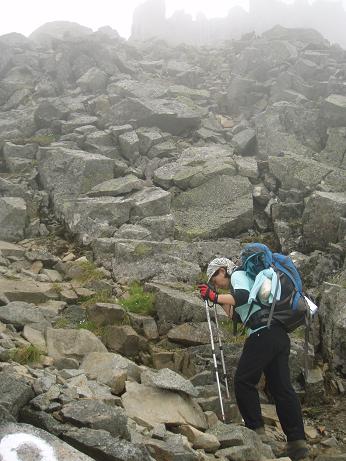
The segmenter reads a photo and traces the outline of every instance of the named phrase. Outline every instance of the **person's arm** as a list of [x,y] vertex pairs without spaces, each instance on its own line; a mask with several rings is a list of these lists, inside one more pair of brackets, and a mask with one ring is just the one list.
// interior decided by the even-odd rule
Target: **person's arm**
[[234,297],[230,294],[219,294],[217,299],[219,304],[222,305],[230,305],[234,306],[236,305],[236,301]]
[[213,302],[216,302],[222,306],[227,305],[238,306],[246,303],[248,298],[248,291],[240,289],[234,291],[234,295],[229,293],[225,294],[218,294],[213,290],[209,288],[207,284],[200,284],[199,288],[203,299],[208,299]]
[[220,304],[228,316],[232,319],[233,315],[234,307],[245,304],[247,301],[249,293],[247,290],[241,289],[232,290],[232,294],[218,294],[207,285],[203,284],[199,286],[200,291],[203,299],[208,299],[212,302]]

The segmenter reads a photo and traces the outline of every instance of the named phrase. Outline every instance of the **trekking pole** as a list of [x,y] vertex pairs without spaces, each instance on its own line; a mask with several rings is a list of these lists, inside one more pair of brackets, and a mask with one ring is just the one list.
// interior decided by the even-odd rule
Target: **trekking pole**
[[223,372],[223,377],[225,385],[226,391],[226,395],[228,399],[230,398],[229,389],[228,385],[226,368],[225,363],[223,347],[221,339],[221,336],[219,327],[217,311],[217,307],[215,303],[213,306],[214,311],[215,321],[218,339],[221,359]]
[[216,378],[220,403],[221,412],[222,416],[223,422],[225,422],[225,416],[223,402],[222,398],[220,382],[219,377],[217,361],[216,357],[214,341],[212,328],[210,315],[208,302],[209,301],[205,300],[206,313],[207,317],[208,325],[210,333],[210,337],[214,366]]

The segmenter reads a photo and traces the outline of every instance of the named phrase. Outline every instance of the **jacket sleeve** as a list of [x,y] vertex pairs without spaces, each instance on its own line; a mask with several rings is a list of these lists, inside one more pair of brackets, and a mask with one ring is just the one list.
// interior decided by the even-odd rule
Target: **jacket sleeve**
[[235,307],[237,307],[245,304],[248,302],[249,292],[248,290],[242,289],[238,289],[234,290],[231,290],[231,293],[234,298],[236,302]]

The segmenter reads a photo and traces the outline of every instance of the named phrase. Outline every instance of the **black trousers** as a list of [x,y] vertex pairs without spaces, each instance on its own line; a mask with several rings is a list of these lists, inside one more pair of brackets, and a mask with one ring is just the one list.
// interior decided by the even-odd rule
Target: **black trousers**
[[269,390],[274,399],[278,416],[283,430],[288,441],[301,440],[305,439],[304,429],[300,403],[291,383],[288,361],[290,352],[290,338],[284,329],[276,325],[272,325],[270,329],[266,328],[252,334],[247,338],[235,375],[235,394],[238,406],[246,426],[252,430],[264,426],[258,392],[256,387],[264,371]]

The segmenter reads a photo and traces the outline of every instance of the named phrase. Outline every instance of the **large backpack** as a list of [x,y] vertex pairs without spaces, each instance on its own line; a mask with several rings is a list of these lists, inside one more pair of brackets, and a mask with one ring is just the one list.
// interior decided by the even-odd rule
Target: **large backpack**
[[301,277],[291,258],[280,253],[273,253],[266,245],[259,243],[251,243],[246,245],[241,252],[241,269],[245,271],[248,277],[255,280],[257,275],[262,271],[266,269],[273,268],[277,274],[281,283],[285,283],[289,288],[289,295],[282,299],[276,300],[277,291],[275,292],[271,306],[263,306],[257,299],[255,303],[261,305],[262,309],[250,317],[252,306],[250,308],[248,317],[250,329],[257,320],[257,323],[266,321],[268,328],[273,322],[280,323],[289,333],[305,323],[309,313],[309,309],[304,296]]

